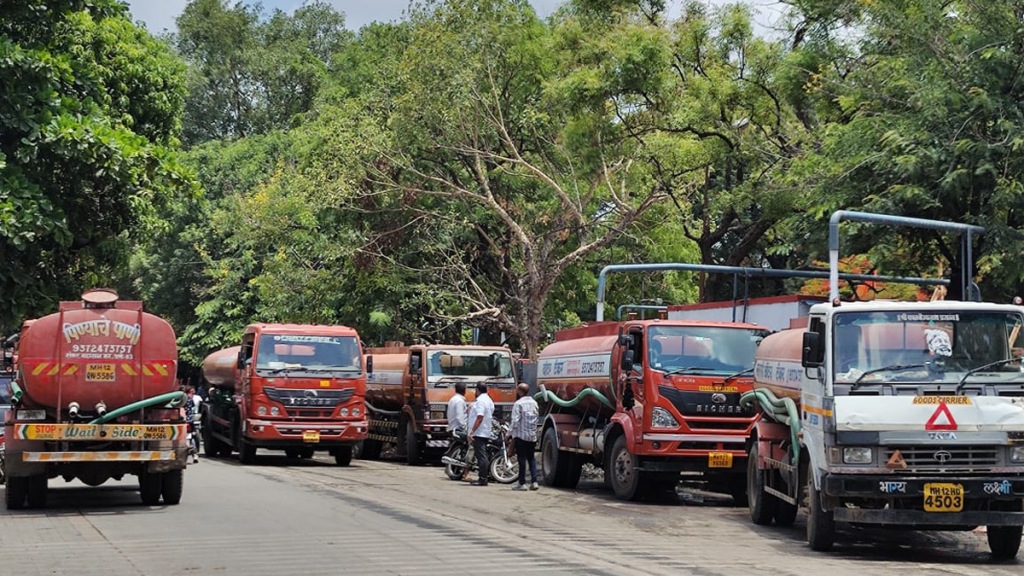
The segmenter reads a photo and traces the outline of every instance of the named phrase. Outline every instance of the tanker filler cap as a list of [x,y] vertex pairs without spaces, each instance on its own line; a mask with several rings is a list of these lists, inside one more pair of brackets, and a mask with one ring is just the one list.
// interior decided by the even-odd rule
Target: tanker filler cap
[[85,308],[112,308],[119,298],[117,292],[111,289],[103,288],[96,288],[85,291],[81,297],[85,304]]

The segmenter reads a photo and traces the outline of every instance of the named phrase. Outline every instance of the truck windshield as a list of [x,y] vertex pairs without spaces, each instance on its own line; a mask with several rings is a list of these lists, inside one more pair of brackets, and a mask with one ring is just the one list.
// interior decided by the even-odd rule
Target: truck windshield
[[466,381],[468,387],[477,381],[487,381],[488,385],[514,384],[511,354],[506,351],[455,349],[451,350],[433,350],[428,353],[427,372],[428,381],[436,387],[445,387],[456,381]]
[[832,369],[835,383],[851,383],[858,387],[867,387],[874,383],[894,381],[949,381],[955,384],[969,371],[978,369],[975,379],[987,374],[990,381],[1019,380],[1024,374],[1018,359],[1024,352],[1023,320],[1020,314],[997,311],[885,311],[840,313],[835,316]]
[[342,372],[355,375],[362,372],[362,360],[358,343],[354,336],[332,336],[277,334],[263,334],[258,341],[256,352],[256,370],[265,373],[285,373],[289,371],[320,372]]
[[757,347],[761,340],[770,333],[766,330],[717,326],[669,326],[659,325],[648,328],[647,349],[644,359],[653,370],[674,374],[688,373],[701,374],[736,374],[752,369]]

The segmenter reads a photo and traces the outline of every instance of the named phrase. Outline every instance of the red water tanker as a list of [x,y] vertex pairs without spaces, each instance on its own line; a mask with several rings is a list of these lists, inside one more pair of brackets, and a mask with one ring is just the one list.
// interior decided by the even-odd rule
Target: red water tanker
[[24,324],[19,340],[12,400],[14,408],[5,419],[6,452],[5,471],[7,478],[6,503],[8,508],[45,506],[48,478],[61,477],[68,481],[76,478],[92,486],[130,474],[138,476],[144,504],[180,502],[187,453],[186,430],[179,407],[185,395],[176,390],[177,351],[173,329],[165,320],[144,311],[141,302],[119,301],[115,292],[95,289],[83,295],[83,301],[61,302],[57,312]]

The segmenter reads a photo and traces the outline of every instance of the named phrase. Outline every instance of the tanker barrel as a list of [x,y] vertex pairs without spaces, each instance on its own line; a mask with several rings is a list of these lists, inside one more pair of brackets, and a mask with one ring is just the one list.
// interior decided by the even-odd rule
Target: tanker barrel
[[203,376],[210,385],[218,387],[235,387],[236,380],[238,356],[241,349],[240,345],[229,348],[220,350],[212,353],[204,359],[202,369]]

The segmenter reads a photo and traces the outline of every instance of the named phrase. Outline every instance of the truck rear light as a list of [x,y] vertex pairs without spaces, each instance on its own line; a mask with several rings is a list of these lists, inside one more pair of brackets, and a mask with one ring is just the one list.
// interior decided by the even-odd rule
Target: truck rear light
[[1014,463],[1024,463],[1024,445],[1020,445],[1011,447],[1010,452],[1010,461]]
[[27,409],[23,410],[18,410],[16,416],[16,420],[38,421],[45,420],[46,418],[45,410],[34,409],[30,410]]

